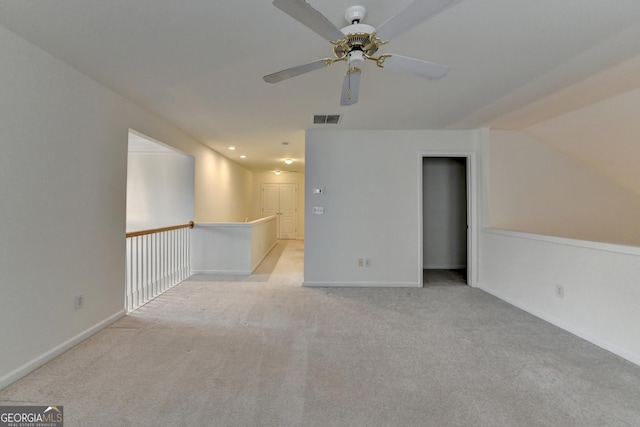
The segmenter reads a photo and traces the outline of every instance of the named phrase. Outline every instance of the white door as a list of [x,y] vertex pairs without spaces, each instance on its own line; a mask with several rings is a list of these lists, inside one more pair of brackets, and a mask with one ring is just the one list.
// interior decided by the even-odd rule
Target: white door
[[296,239],[296,218],[297,184],[280,184],[280,192],[279,239]]
[[279,208],[280,200],[280,189],[279,184],[262,184],[262,212],[263,216],[267,216],[276,215],[280,212]]
[[297,211],[296,207],[297,201],[297,184],[293,183],[262,183],[262,210],[263,216],[277,215],[277,235],[278,239],[295,239],[296,235]]

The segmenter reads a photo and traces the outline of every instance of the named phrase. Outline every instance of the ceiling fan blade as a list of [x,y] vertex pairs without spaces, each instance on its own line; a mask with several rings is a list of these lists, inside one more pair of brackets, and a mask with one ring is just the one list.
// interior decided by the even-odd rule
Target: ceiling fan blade
[[379,62],[382,68],[405,73],[419,77],[432,80],[438,79],[444,77],[448,72],[449,68],[446,66],[412,58],[393,54],[384,55]]
[[274,73],[264,76],[263,79],[266,82],[271,83],[275,83],[306,73],[322,68],[327,67],[332,64],[332,60],[328,59],[321,59],[316,61],[306,64],[290,68]]
[[304,0],[274,0],[273,5],[327,40],[332,41],[341,40],[345,35],[323,15]]
[[359,89],[360,85],[361,69],[356,67],[351,67],[344,77],[340,105],[343,106],[348,106],[354,104],[358,102]]
[[458,3],[463,0],[415,0],[410,4],[406,8],[390,18],[379,26],[376,30],[376,36],[383,41],[388,41],[405,32],[411,29],[417,25],[438,14],[454,4]]

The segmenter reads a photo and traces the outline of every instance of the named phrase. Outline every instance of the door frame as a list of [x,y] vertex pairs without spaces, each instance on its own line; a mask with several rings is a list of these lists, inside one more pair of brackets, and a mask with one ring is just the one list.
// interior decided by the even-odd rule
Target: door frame
[[477,152],[469,150],[452,151],[441,151],[439,150],[433,151],[424,150],[419,152],[418,161],[419,161],[418,174],[419,202],[418,206],[419,214],[419,264],[420,269],[419,276],[420,287],[424,285],[423,270],[424,243],[423,232],[424,222],[423,203],[423,158],[466,158],[467,207],[467,221],[468,225],[467,234],[467,284],[472,287],[476,287],[478,284],[479,249],[478,244],[479,240],[478,235],[478,175]]

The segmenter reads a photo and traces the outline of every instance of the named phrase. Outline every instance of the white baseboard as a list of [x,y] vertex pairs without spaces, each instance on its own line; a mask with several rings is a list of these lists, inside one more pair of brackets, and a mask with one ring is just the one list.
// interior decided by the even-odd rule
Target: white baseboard
[[585,340],[639,366],[640,366],[640,355],[630,352],[625,349],[618,346],[598,337],[596,337],[584,331],[558,319],[542,311],[530,307],[496,291],[484,287],[479,283],[476,287],[514,306],[545,321]]
[[374,287],[379,288],[413,288],[417,287],[421,288],[423,286],[419,283],[415,282],[402,282],[398,283],[382,282],[330,282],[308,281],[304,281],[302,285],[306,287],[349,287],[356,288],[354,287],[364,288],[368,287],[370,288]]
[[88,329],[73,337],[23,365],[5,375],[0,378],[0,390],[4,388],[28,374],[71,348],[113,323],[126,315],[126,311],[124,309],[111,316]]

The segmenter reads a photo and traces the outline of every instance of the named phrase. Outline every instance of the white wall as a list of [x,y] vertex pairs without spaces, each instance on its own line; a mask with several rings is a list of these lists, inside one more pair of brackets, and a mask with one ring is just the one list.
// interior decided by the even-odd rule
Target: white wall
[[194,139],[187,136],[176,128],[166,128],[160,129],[156,126],[150,126],[144,123],[137,123],[132,129],[141,134],[175,148],[181,152],[194,157],[195,161],[195,203],[194,214],[196,222],[236,222],[252,215],[253,187],[253,174],[248,170]]
[[[640,229],[640,200],[636,194],[584,163],[527,133],[515,131],[491,131],[483,147],[490,155],[484,155],[486,186],[490,227],[481,233],[479,287],[496,296],[635,363],[640,365],[640,341],[637,329],[631,326],[640,323],[638,278],[640,274]],[[556,286],[564,287],[564,299],[556,296]]]
[[[426,153],[477,152],[479,131],[331,131],[311,130],[306,133],[306,200],[304,284],[308,286],[420,286],[422,274],[421,197],[421,180],[422,156]],[[357,258],[370,258],[370,267],[357,267]],[[311,215],[312,207],[324,207],[324,215]],[[323,195],[313,195],[313,188],[323,188]]]
[[196,160],[195,205],[196,222],[232,222],[243,221],[245,217],[250,217],[252,212],[253,182],[253,176],[251,172],[216,152],[200,144],[193,148],[185,147],[181,144],[168,143],[183,151],[194,156]]
[[[4,386],[124,314],[127,147],[129,129],[133,129],[196,157],[196,219],[244,217],[250,212],[251,173],[209,149],[183,132],[117,95],[0,26],[0,49],[3,55],[3,65],[0,69],[0,195],[0,272],[0,325],[0,387]],[[73,309],[73,301],[76,294],[84,294],[86,306],[78,312]]]
[[191,238],[191,270],[193,274],[224,274],[249,275],[255,270],[266,256],[277,243],[277,216],[270,216],[246,223],[197,223],[193,230]]
[[490,214],[489,223],[491,227],[581,239],[635,245],[640,245],[640,196],[610,180],[585,164],[577,161],[526,133],[517,131],[490,131],[490,163],[489,186],[491,190],[489,198]]
[[141,123],[131,127],[137,132],[176,148],[180,151],[195,158],[195,222],[228,222],[243,221],[245,217],[251,216],[253,191],[253,173],[231,160],[216,152],[193,138],[188,137],[177,129],[161,129]]
[[174,152],[147,153],[139,152],[129,152],[127,166],[127,183],[126,226],[127,232],[156,228],[187,223],[194,220],[194,185],[195,163],[193,157]]
[[[488,229],[481,234],[481,269],[480,288],[506,301],[640,365],[640,334],[637,327],[640,323],[638,276],[640,278],[640,248],[513,232]],[[564,286],[564,299],[556,296],[556,285]]]

